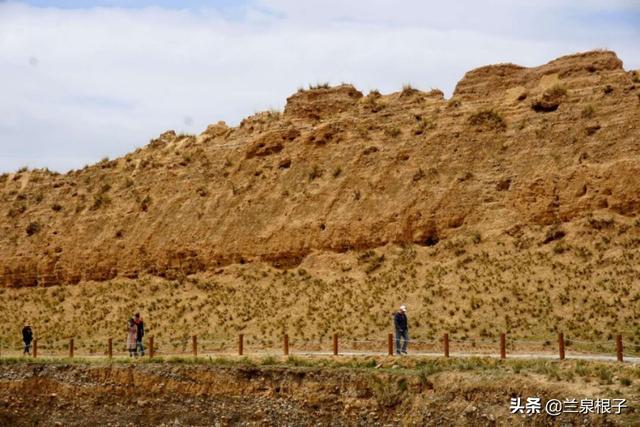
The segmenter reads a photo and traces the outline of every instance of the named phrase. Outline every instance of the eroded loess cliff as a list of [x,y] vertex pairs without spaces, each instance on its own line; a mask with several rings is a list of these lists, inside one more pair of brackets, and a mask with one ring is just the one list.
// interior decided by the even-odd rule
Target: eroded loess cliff
[[387,96],[374,92],[365,95],[349,85],[302,90],[288,98],[284,113],[266,112],[247,118],[235,129],[219,122],[195,137],[166,132],[145,147],[118,159],[105,161],[65,174],[26,170],[0,176],[0,283],[8,287],[64,284],[149,274],[168,277],[214,270],[232,263],[267,262],[280,269],[296,266],[311,252],[344,252],[383,246],[389,243],[433,245],[471,230],[486,236],[512,236],[556,224],[570,223],[602,213],[634,219],[640,210],[640,74],[626,70],[613,52],[597,51],[563,57],[533,69],[507,64],[483,67],[466,73],[448,101],[438,89],[426,93],[408,87]]

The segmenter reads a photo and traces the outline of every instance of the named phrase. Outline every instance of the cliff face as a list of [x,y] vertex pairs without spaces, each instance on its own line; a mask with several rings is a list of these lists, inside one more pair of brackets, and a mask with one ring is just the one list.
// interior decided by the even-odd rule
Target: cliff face
[[409,88],[389,95],[363,94],[349,85],[300,91],[288,98],[284,113],[266,112],[247,118],[235,129],[218,122],[197,136],[177,135],[170,130],[132,154],[61,175],[43,171],[26,171],[0,176],[0,282],[5,286],[32,286],[136,276],[146,273],[168,277],[211,270],[227,264],[266,261],[281,269],[298,264],[312,251],[347,251],[381,246],[391,242],[430,245],[472,229],[489,237],[570,222],[599,213],[636,217],[640,209],[640,74],[626,71],[613,52],[597,51],[563,57],[534,69],[508,64],[484,67],[468,72],[457,86],[452,99],[446,100],[440,91],[422,92]]

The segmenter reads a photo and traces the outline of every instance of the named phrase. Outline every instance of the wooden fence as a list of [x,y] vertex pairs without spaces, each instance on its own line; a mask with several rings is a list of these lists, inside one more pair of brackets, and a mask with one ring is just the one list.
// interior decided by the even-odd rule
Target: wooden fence
[[[408,343],[413,354],[421,354],[411,349],[412,346],[418,346],[424,344],[430,344],[434,350],[429,353],[421,353],[425,355],[441,355],[446,358],[451,356],[450,348],[458,346],[461,350],[457,354],[462,356],[471,354],[464,351],[464,345],[468,346],[469,342],[451,341],[448,333],[444,333],[440,341],[429,341],[409,340]],[[386,350],[383,344],[385,340],[344,340],[353,345],[364,343],[369,352],[364,354],[386,354],[393,357],[396,341],[393,334],[389,333],[386,340]],[[487,353],[483,355],[498,357],[505,360],[508,356],[508,349],[509,341],[506,333],[500,333],[498,343],[484,341]],[[340,352],[342,346],[338,334],[334,334],[331,341],[331,352],[327,347],[326,352],[318,351],[310,351],[304,352],[300,347],[298,354],[321,354],[337,356],[342,354],[353,355],[358,353]],[[595,342],[584,342],[572,340],[566,340],[563,332],[559,332],[557,336],[557,356],[559,360],[565,360],[567,346],[575,342],[587,344],[594,344]],[[188,342],[182,342],[181,346],[184,350],[181,354],[187,354],[196,357],[205,353],[202,348],[197,336],[193,335],[189,347]],[[623,340],[621,335],[615,335],[615,341],[606,342],[611,345],[615,344],[616,361],[623,362],[624,358]],[[146,343],[146,357],[152,358],[157,355],[157,348],[153,336],[148,336]],[[235,353],[240,356],[246,355],[245,335],[240,333],[237,337],[237,345]],[[293,348],[289,335],[285,334],[282,338],[282,355],[289,356]],[[70,358],[76,357],[76,341],[71,337],[65,347],[68,349],[64,352]],[[103,354],[110,359],[114,357],[114,351],[113,338],[109,338],[105,343],[106,352]],[[37,339],[32,342],[32,349],[31,356],[35,358],[39,357],[39,344]],[[2,345],[0,346],[0,356],[7,355],[6,348],[3,355]],[[163,351],[162,355],[174,355],[175,353]],[[549,346],[553,343],[549,340],[544,342]],[[513,341],[520,343],[527,343],[527,341]],[[222,353],[222,351],[213,351],[213,353]],[[212,342],[202,341],[206,344]],[[186,350],[190,347],[190,351]]]

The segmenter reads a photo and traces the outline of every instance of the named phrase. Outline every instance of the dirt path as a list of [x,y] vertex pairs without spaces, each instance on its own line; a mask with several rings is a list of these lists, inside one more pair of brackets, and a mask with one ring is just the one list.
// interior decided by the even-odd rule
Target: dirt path
[[[565,359],[604,362],[617,362],[616,356],[601,354],[569,354],[565,354]],[[507,359],[530,360],[559,360],[558,355],[549,353],[532,353],[525,353],[507,354]],[[346,351],[339,353],[339,357],[388,357],[388,353],[368,351]],[[450,352],[450,358],[483,358],[500,359],[499,354],[480,353]],[[288,356],[317,357],[333,357],[333,352],[313,351],[291,351]],[[438,358],[443,357],[442,353],[428,352],[410,352],[406,355],[396,356],[402,358],[417,358],[421,357]],[[246,353],[244,356],[253,357],[279,357],[283,356],[282,352],[275,350]],[[240,357],[235,353],[206,352],[198,354],[198,357],[222,357],[229,358]],[[179,352],[171,353],[157,352],[155,356],[167,358],[182,357],[189,357],[193,354],[186,352]],[[93,359],[107,359],[106,355],[75,353],[74,357]],[[624,356],[623,362],[636,365],[640,363],[640,357],[632,356]],[[38,358],[49,359],[64,359],[69,356],[59,354],[55,355],[41,354]],[[17,351],[6,352],[0,353],[0,358],[7,357],[21,357],[21,353]],[[129,357],[123,353],[114,353],[114,357]]]
[[[564,358],[574,360],[585,360],[592,361],[613,362],[617,361],[616,356],[612,356],[599,354],[566,354]],[[507,358],[512,359],[524,359],[533,360],[537,359],[554,360],[558,360],[558,355],[554,355],[546,353],[519,353],[515,354],[507,354]],[[501,358],[496,354],[450,352],[450,357],[466,358],[473,357],[478,357]],[[424,352],[413,352],[399,357],[443,357],[442,353]],[[379,352],[343,352],[339,355],[346,356],[386,356],[386,354]],[[296,352],[291,355],[318,356],[329,356],[333,354],[329,352]],[[636,364],[640,364],[640,357],[625,356],[623,360],[629,363]]]

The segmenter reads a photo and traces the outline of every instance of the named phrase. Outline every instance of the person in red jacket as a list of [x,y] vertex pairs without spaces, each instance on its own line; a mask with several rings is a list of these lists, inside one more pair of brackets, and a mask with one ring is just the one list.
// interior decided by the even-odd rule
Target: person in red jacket
[[136,356],[137,327],[135,323],[134,318],[130,318],[127,322],[127,341],[126,339],[127,348],[130,357]]

